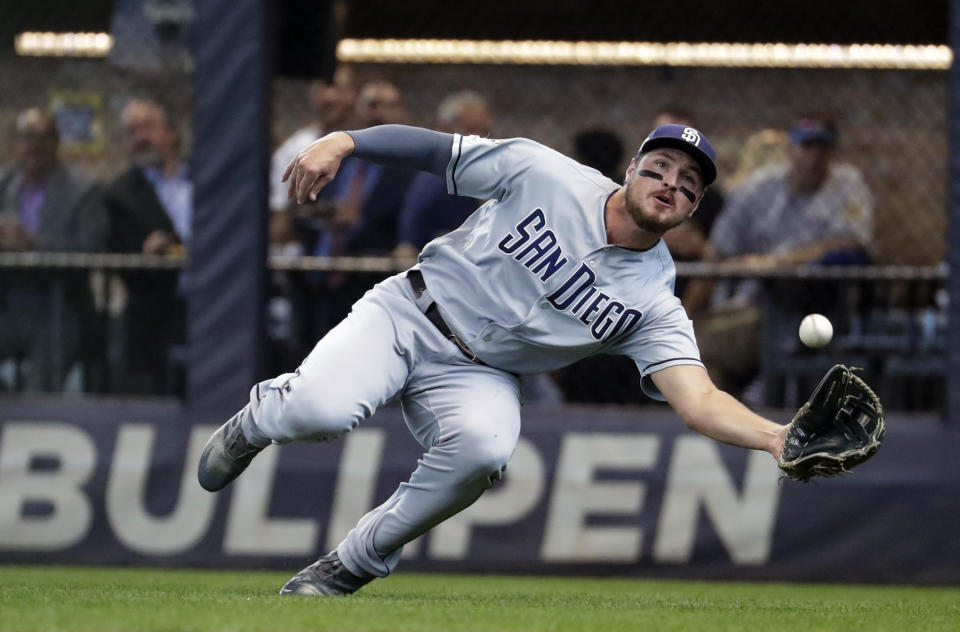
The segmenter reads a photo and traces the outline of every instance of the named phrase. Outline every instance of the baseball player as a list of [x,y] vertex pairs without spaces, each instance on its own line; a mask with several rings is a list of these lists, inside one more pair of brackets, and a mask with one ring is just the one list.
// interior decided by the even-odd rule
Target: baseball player
[[345,595],[395,570],[403,545],[473,503],[501,474],[514,452],[520,428],[519,374],[551,371],[593,354],[623,354],[636,361],[646,395],[669,402],[689,427],[716,440],[779,455],[788,427],[760,417],[712,384],[700,360],[691,324],[674,293],[675,268],[661,235],[693,213],[716,176],[715,152],[701,131],[682,125],[660,125],[644,141],[628,166],[623,187],[549,148],[527,139],[494,140],[389,124],[358,131],[331,133],[305,148],[285,170],[290,196],[300,203],[315,199],[348,154],[384,165],[411,167],[445,177],[449,193],[489,200],[454,231],[425,245],[416,266],[378,284],[354,305],[349,316],[320,340],[298,369],[252,387],[249,403],[214,433],[203,451],[198,472],[201,485],[211,491],[222,489],[245,469],[253,457],[272,443],[334,439],[356,427],[382,405],[398,398],[410,431],[425,451],[412,475],[387,501],[367,514],[335,549],[290,579],[280,594]]

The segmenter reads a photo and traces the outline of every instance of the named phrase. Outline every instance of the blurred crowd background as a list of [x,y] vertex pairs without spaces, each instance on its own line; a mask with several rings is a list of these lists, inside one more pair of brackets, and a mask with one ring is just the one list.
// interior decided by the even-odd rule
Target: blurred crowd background
[[[660,122],[679,122],[700,128],[717,148],[720,178],[693,220],[666,238],[681,265],[677,291],[694,321],[705,359],[716,380],[754,405],[794,405],[824,368],[836,360],[865,367],[894,408],[942,410],[947,296],[942,265],[947,252],[948,80],[947,68],[916,68],[424,63],[352,59],[335,45],[341,38],[426,38],[945,45],[948,3],[930,2],[919,12],[903,2],[718,3],[708,8],[685,1],[663,5],[565,2],[471,3],[454,11],[442,2],[310,2],[290,0],[275,5],[276,71],[272,84],[272,150],[268,225],[271,261],[265,376],[291,370],[362,292],[386,273],[360,273],[348,264],[295,271],[278,264],[304,257],[386,257],[401,270],[427,241],[455,227],[483,201],[449,197],[439,179],[348,162],[317,204],[291,206],[278,177],[297,151],[328,131],[399,122],[466,134],[533,138],[619,180],[646,133]],[[0,6],[0,325],[0,392],[80,392],[178,396],[184,392],[185,305],[190,293],[189,259],[192,221],[191,144],[193,7],[189,0],[69,3],[45,1]],[[527,380],[530,401],[645,405],[636,369],[627,361],[603,358]],[[25,31],[109,32],[114,40],[104,56],[40,55],[13,44]],[[808,311],[830,315],[838,334],[822,352],[799,348],[795,327]],[[68,266],[26,256],[41,252],[124,253],[146,257],[122,270],[79,258]],[[795,270],[812,264],[846,272],[810,279]],[[735,264],[735,275],[713,264]]]

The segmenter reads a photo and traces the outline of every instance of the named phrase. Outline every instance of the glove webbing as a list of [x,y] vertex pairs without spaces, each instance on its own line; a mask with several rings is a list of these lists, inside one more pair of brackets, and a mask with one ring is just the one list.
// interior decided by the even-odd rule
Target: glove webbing
[[882,415],[882,405],[878,397],[869,385],[856,375],[851,372],[850,377],[857,385],[860,388],[867,394],[877,413]]

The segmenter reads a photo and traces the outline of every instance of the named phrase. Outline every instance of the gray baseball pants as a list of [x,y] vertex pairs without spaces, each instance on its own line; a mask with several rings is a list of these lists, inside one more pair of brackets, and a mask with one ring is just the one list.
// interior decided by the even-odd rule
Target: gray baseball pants
[[500,475],[515,450],[520,428],[520,395],[517,377],[507,372],[472,362],[422,314],[431,300],[429,291],[417,298],[405,277],[399,274],[377,285],[355,304],[349,316],[322,338],[296,371],[275,378],[257,406],[252,430],[255,437],[281,443],[299,440],[332,440],[350,431],[386,403],[399,397],[407,427],[425,451],[411,477],[385,502],[367,513],[336,548],[346,569],[359,576],[385,577],[397,566],[403,545],[473,503]]

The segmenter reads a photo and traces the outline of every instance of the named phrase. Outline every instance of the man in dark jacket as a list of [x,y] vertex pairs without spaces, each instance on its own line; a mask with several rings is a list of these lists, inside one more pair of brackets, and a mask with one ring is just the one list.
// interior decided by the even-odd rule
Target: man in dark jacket
[[[125,146],[131,161],[130,168],[109,185],[105,193],[105,203],[109,213],[110,229],[109,245],[112,251],[148,255],[166,255],[183,254],[190,243],[193,217],[193,190],[186,165],[179,157],[179,137],[164,108],[154,101],[138,99],[127,104],[121,115]],[[120,374],[120,391],[175,395],[179,387],[172,373],[172,350],[185,340],[184,276],[157,270],[144,270],[127,273],[124,278],[127,294],[127,302],[123,320],[123,369]]]

